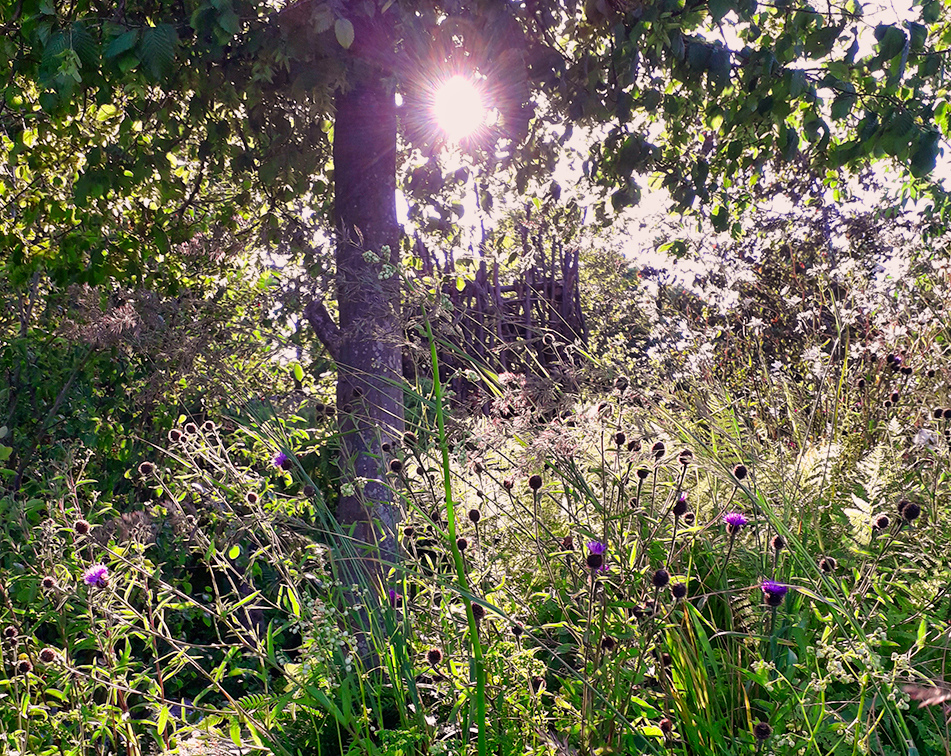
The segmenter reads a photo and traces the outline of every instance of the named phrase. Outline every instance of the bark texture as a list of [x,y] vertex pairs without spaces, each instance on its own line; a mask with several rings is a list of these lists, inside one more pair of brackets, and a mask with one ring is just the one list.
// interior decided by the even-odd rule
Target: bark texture
[[401,346],[403,337],[400,315],[400,281],[396,272],[400,232],[396,212],[397,117],[395,96],[376,60],[393,45],[385,20],[378,15],[355,22],[354,65],[347,89],[337,93],[333,151],[335,191],[335,210],[338,238],[336,251],[339,330],[334,336],[338,372],[337,404],[342,442],[341,467],[345,483],[354,484],[353,494],[342,496],[338,508],[338,523],[351,528],[356,547],[363,550],[362,567],[373,578],[385,579],[386,566],[397,561],[395,531],[400,515],[385,479],[387,462],[381,444],[395,444],[404,430]]

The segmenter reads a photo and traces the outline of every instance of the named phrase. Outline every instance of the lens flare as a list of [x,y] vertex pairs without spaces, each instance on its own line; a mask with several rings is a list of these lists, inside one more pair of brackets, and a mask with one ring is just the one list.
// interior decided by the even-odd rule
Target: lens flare
[[473,81],[460,74],[449,79],[437,88],[433,97],[433,112],[437,123],[448,139],[454,142],[458,142],[472,135],[485,121],[486,111],[480,91]]

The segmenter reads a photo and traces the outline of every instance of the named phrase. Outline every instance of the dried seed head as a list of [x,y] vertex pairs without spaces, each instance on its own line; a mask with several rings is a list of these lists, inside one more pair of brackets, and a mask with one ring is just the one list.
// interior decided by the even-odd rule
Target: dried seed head
[[636,473],[638,479],[642,481],[648,478],[650,474],[649,470],[646,468],[639,468]]
[[598,570],[603,566],[604,562],[603,555],[599,553],[589,553],[586,559],[586,563],[591,570]]
[[502,483],[503,488],[507,491],[511,491],[514,486],[514,480],[510,478],[505,478]]
[[529,488],[534,492],[538,492],[542,488],[543,482],[542,478],[539,474],[535,474],[529,477],[528,484]]
[[774,552],[778,552],[782,550],[786,547],[786,543],[784,538],[780,535],[775,535],[770,542],[771,547]]
[[40,661],[46,664],[53,662],[56,658],[56,651],[49,647],[45,647],[40,651],[39,656]]
[[90,526],[89,522],[84,519],[80,519],[75,522],[74,527],[75,532],[80,535],[87,535],[90,531]]
[[55,579],[51,576],[44,576],[41,582],[42,588],[45,590],[51,590],[55,588],[56,584]]
[[394,459],[390,461],[389,466],[390,471],[397,474],[403,470],[403,463],[398,459]]
[[17,628],[13,625],[9,625],[4,628],[3,633],[3,638],[10,640],[16,638],[18,634]]
[[468,511],[468,518],[473,524],[477,524],[481,518],[481,512],[477,509],[473,508]]
[[441,650],[436,648],[432,648],[427,653],[427,659],[430,665],[436,666],[442,661],[443,655]]
[[257,504],[259,500],[259,495],[253,491],[247,492],[245,497],[248,504],[253,506]]
[[383,442],[381,445],[381,451],[384,453],[389,453],[391,450],[391,444],[388,442]]
[[693,525],[696,519],[695,512],[688,511],[684,516],[684,523],[689,526]]
[[761,742],[769,739],[772,733],[772,728],[768,723],[760,721],[756,724],[753,731],[755,739]]
[[20,659],[17,664],[17,672],[24,675],[29,673],[33,670],[33,666],[31,662],[27,659]]
[[463,552],[467,549],[468,545],[468,541],[465,537],[461,537],[457,539],[456,544],[459,551]]
[[678,460],[682,466],[686,466],[692,461],[693,457],[692,451],[688,449],[682,450],[678,456]]
[[614,433],[614,438],[615,444],[619,447],[625,446],[626,440],[626,434],[621,431]]
[[640,441],[641,440],[633,439],[627,443],[627,449],[629,452],[636,453],[641,451],[642,445]]
[[146,477],[152,475],[155,471],[155,466],[152,462],[148,461],[144,461],[139,465],[138,470],[141,475]]
[[672,511],[675,517],[681,517],[686,513],[688,508],[687,501],[687,497],[686,493],[682,493],[672,507]]
[[188,422],[184,427],[184,432],[189,435],[195,435],[198,433],[198,429],[197,425],[193,422]]
[[512,632],[516,639],[520,638],[524,631],[523,626],[519,624],[515,624],[512,628]]
[[173,428],[169,431],[168,436],[169,441],[173,443],[178,443],[183,439],[183,435],[181,431]]
[[486,613],[485,609],[482,605],[473,603],[472,605],[472,612],[474,617],[477,622],[483,620]]
[[748,476],[748,471],[745,465],[741,464],[737,464],[734,468],[733,473],[734,477],[739,481],[743,480]]
[[899,510],[901,515],[906,522],[910,523],[919,517],[921,513],[921,508],[917,503],[909,501],[904,507]]
[[666,451],[666,447],[663,441],[657,441],[652,447],[651,451],[653,456],[655,460],[659,460],[665,455]]
[[614,650],[617,644],[616,640],[610,636],[605,636],[602,640],[600,645],[603,650],[610,652]]
[[890,524],[890,519],[887,514],[880,515],[874,520],[873,527],[878,530],[887,530]]
[[837,568],[837,562],[835,558],[831,557],[823,557],[819,560],[818,565],[821,571],[828,574],[834,572]]
[[676,599],[683,599],[687,594],[687,584],[679,582],[671,585],[671,592],[672,596]]
[[303,496],[308,497],[312,497],[315,495],[316,491],[315,487],[309,484],[307,484],[303,487],[302,492]]
[[670,719],[665,717],[659,721],[658,725],[664,735],[668,735],[672,732],[673,728],[673,724]]
[[403,434],[403,442],[408,446],[413,447],[418,444],[418,438],[412,431],[408,431]]
[[661,568],[655,571],[651,579],[652,584],[657,588],[663,588],[669,583],[670,579],[669,572],[665,569]]

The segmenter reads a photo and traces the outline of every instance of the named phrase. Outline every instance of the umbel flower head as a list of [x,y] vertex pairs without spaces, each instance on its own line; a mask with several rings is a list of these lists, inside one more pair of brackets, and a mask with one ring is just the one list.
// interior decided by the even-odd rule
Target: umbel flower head
[[769,606],[774,607],[779,606],[782,602],[789,589],[787,585],[770,580],[764,580],[761,585],[761,589],[764,595],[764,599]]
[[744,526],[748,523],[747,517],[739,512],[728,512],[724,517],[724,521],[727,527],[727,532],[733,535],[739,531]]
[[83,579],[86,585],[94,587],[105,587],[109,573],[108,566],[101,564],[97,564],[90,567],[85,571]]

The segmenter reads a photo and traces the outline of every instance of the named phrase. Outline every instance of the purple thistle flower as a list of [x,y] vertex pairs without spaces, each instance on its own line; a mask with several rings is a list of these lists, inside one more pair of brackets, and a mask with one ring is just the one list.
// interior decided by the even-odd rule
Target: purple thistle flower
[[607,546],[603,543],[599,541],[591,541],[586,544],[588,549],[591,554],[602,555],[606,552]]
[[108,567],[102,564],[96,564],[86,570],[83,578],[85,583],[90,586],[99,587],[104,587],[109,573]]
[[729,512],[724,517],[724,521],[726,524],[730,533],[734,533],[747,524],[748,522],[747,518],[741,512]]
[[774,607],[779,606],[782,602],[789,589],[789,586],[772,580],[764,580],[761,585],[761,589],[764,595],[765,600],[768,605]]
[[395,589],[391,588],[388,591],[388,596],[391,606],[398,607],[402,596]]
[[290,465],[290,458],[285,452],[281,451],[272,458],[272,463],[275,468],[284,469]]

